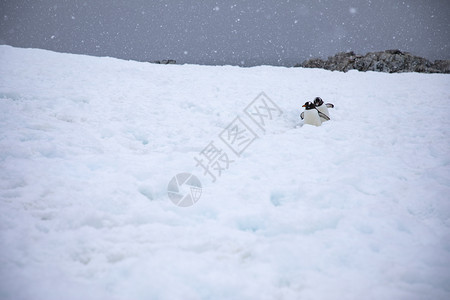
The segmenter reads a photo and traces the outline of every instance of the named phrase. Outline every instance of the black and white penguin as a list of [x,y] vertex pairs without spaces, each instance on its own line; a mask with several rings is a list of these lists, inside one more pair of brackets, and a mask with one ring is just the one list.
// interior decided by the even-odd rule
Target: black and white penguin
[[329,118],[323,118],[321,115],[321,121],[323,122],[329,120],[330,120],[330,115],[328,109],[329,108],[334,108],[334,105],[330,103],[328,103],[324,104],[323,100],[319,97],[316,97],[314,101],[314,104],[317,110],[328,117]]
[[319,126],[322,124],[321,117],[319,114],[320,113],[312,102],[308,101],[301,107],[305,107],[305,111],[301,113],[303,114],[304,124],[314,125],[315,126]]

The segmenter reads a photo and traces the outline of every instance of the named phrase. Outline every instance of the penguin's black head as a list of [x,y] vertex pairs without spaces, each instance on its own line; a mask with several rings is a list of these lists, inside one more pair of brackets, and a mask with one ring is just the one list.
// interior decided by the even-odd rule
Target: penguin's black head
[[320,97],[316,97],[314,101],[314,105],[317,107],[321,106],[321,104],[322,106],[324,102],[323,101]]
[[301,107],[305,107],[306,110],[315,109],[315,107],[314,103],[313,103],[309,101],[308,101]]

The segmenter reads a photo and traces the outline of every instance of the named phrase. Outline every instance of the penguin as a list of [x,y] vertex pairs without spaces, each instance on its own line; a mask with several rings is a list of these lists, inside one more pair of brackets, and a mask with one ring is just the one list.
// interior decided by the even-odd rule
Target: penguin
[[323,118],[321,115],[321,121],[323,122],[329,120],[330,120],[330,115],[328,109],[329,108],[334,108],[334,105],[330,103],[328,103],[324,104],[323,100],[319,97],[316,97],[314,101],[314,104],[317,110],[328,117],[329,118]]
[[326,116],[318,111],[315,106],[313,102],[308,101],[301,107],[305,107],[305,111],[302,113],[304,120],[304,124],[319,126],[322,124],[321,117],[326,117]]

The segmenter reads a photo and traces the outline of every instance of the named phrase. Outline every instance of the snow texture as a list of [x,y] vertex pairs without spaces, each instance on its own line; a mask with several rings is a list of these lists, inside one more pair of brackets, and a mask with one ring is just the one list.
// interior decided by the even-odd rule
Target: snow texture
[[[161,65],[0,46],[0,299],[389,299],[450,299],[450,89],[450,76],[442,74],[389,74],[351,71],[344,73],[313,69],[270,67],[243,68],[226,66]],[[234,162],[213,182],[195,163],[194,159],[212,140],[225,151],[218,136],[237,115],[247,122],[243,110],[262,91],[284,111],[265,132],[254,128],[258,137],[239,158],[229,153]],[[188,208],[177,207],[167,197],[167,183],[179,172],[192,172],[202,181],[203,191],[200,201]],[[331,120],[318,127],[302,125],[299,117],[302,103],[317,96],[336,105],[330,110]]]

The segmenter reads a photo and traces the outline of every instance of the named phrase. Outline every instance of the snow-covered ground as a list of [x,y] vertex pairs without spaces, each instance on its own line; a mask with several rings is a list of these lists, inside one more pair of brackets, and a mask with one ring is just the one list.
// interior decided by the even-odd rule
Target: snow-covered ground
[[[0,299],[390,299],[450,299],[450,76],[439,74],[340,73],[312,69],[269,67],[242,68],[229,66],[159,65],[0,46]],[[202,196],[195,205],[185,208],[174,205],[167,196],[167,183],[176,173],[193,172],[203,184]],[[238,115],[258,136],[239,158],[229,150],[219,136]],[[264,134],[243,111],[262,91],[284,112],[280,117],[274,117]],[[233,161],[214,183],[194,160],[211,141]],[[317,96],[335,104],[330,120],[319,127],[302,125],[299,116],[302,103]]]

